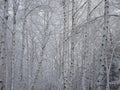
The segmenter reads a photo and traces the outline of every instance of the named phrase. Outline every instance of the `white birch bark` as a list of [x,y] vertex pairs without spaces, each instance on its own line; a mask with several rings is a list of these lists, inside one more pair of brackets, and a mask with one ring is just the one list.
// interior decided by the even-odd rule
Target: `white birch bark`
[[18,8],[17,0],[13,0],[13,24],[12,37],[12,42],[11,55],[11,75],[12,73],[11,78],[11,90],[14,90],[14,81],[15,75],[14,77],[15,71],[15,41],[16,43],[15,39],[16,27],[16,16]]
[[96,53],[95,55],[95,48],[93,51],[93,79],[92,86],[92,90],[96,90],[96,82],[95,84],[96,80],[96,62],[95,57]]
[[82,63],[83,61],[82,65],[83,63],[82,68],[83,66],[82,70],[83,68],[82,72],[83,76],[82,74],[82,90],[86,90],[86,86],[87,88],[86,84],[87,86],[86,79],[87,65],[88,61],[89,63],[88,57],[88,53],[89,43],[89,39],[88,41],[89,37],[89,26],[90,16],[91,4],[91,0],[88,0],[87,3],[87,20],[88,24],[87,22],[86,27],[84,30],[84,36],[83,40],[84,38],[83,43],[83,54]]
[[26,10],[27,6],[26,8],[27,2],[27,0],[25,0],[24,3],[24,13],[23,20],[22,33],[22,45],[21,56],[20,69],[20,79],[22,82],[23,78],[23,64],[24,56],[25,44],[25,40],[26,26],[26,22],[27,24],[26,19]]
[[70,70],[70,84],[69,88],[71,88],[68,90],[74,90],[73,81],[74,77],[73,79],[74,75],[74,62],[75,56],[74,58],[75,50],[75,42],[74,44],[75,40],[74,42],[75,36],[74,37],[75,29],[75,0],[72,0],[72,24],[71,37],[72,35],[71,40],[71,57]]
[[68,28],[67,25],[68,27],[67,18],[67,12],[66,14],[67,10],[67,0],[63,0],[63,15],[64,19],[63,22],[64,26],[62,27],[64,27],[63,32],[63,49],[62,53],[63,51],[62,58],[62,69],[63,83],[63,90],[69,90],[69,84],[68,86],[69,82],[68,84],[68,78],[67,73],[68,75],[67,68],[67,58],[68,60],[67,53],[68,55],[67,47],[68,43],[67,45],[67,41],[65,41],[67,37],[67,32]]
[[30,54],[29,41],[29,31],[27,29],[26,34],[27,34],[26,37],[26,42],[27,46],[26,44],[27,52],[27,81],[26,86],[27,84],[27,90],[30,90]]
[[4,11],[3,24],[3,29],[1,37],[1,55],[2,65],[2,69],[1,67],[2,71],[1,69],[2,75],[2,79],[1,77],[2,80],[1,81],[3,86],[2,87],[3,90],[6,90],[7,87],[6,84],[7,86],[6,82],[7,84],[6,75],[6,64],[7,60],[6,57],[7,59],[6,55],[7,56],[6,52],[7,54],[6,49],[7,51],[7,45],[6,47],[7,43],[6,40],[7,34],[8,20],[8,0],[4,0]]
[[[104,77],[106,77],[106,73],[105,68],[106,70],[105,61],[107,59],[106,52],[107,43],[108,39],[107,36],[109,28],[109,0],[104,0],[105,3],[104,8],[105,9],[104,14],[104,23],[103,34],[101,48],[100,63],[100,70],[98,78],[98,90],[106,90],[108,88],[109,90],[109,85],[107,85],[107,86],[106,88],[106,83],[105,82],[106,78]],[[107,79],[108,79],[109,78],[107,74]],[[107,80],[107,83],[109,83],[109,81]]]

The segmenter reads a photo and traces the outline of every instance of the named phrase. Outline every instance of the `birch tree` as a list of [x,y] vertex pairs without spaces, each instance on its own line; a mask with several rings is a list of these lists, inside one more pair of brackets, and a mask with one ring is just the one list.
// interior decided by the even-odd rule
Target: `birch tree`
[[[74,59],[75,55],[75,48],[74,50],[75,46],[75,42],[74,44],[75,40],[74,42],[75,37],[73,37],[75,36],[71,37],[71,57],[70,70],[70,90],[74,90],[73,84],[74,70],[74,61],[75,57]],[[72,0],[72,25],[71,36],[74,35],[75,31],[75,0]]]
[[[101,48],[100,63],[100,69],[98,79],[98,90],[105,90],[105,89],[109,90],[109,84],[106,89],[106,83],[105,84],[106,77],[106,73],[105,60],[107,59],[106,52],[108,38],[107,38],[109,27],[109,0],[105,0],[104,2],[105,2],[104,10],[105,8],[104,15],[104,23],[103,32],[102,41]],[[106,82],[108,83],[110,82],[108,81]]]
[[7,86],[6,85],[7,81],[6,80],[6,66],[7,58],[6,60],[7,52],[7,44],[6,40],[7,36],[8,22],[8,0],[4,0],[4,11],[2,12],[4,12],[3,16],[4,14],[3,21],[3,29],[1,37],[1,53],[2,67],[2,71],[1,69],[2,75],[2,81],[0,82],[4,83],[1,85],[3,85],[1,89],[6,90]]
[[23,63],[24,57],[25,43],[25,39],[26,25],[26,12],[27,6],[26,8],[27,2],[26,0],[24,2],[24,14],[23,18],[24,16],[23,20],[23,24],[22,37],[22,45],[21,56],[20,69],[20,80],[23,80]]
[[15,67],[15,44],[16,40],[15,36],[16,30],[16,17],[18,8],[18,4],[17,0],[13,0],[13,24],[12,37],[12,46],[11,55],[12,53],[11,58],[11,75],[12,73],[11,78],[11,90],[14,90],[14,81]]
[[67,45],[66,47],[67,44],[65,40],[67,36],[66,37],[67,27],[68,29],[67,24],[67,13],[66,15],[67,7],[67,1],[65,0],[63,0],[63,15],[64,19],[63,22],[64,26],[62,27],[64,27],[63,32],[63,49],[62,62],[62,68],[63,72],[62,70],[63,80],[63,90],[69,90],[68,82],[67,71],[66,65],[67,57],[66,59],[67,51],[66,52]]
[[83,68],[82,72],[83,76],[82,77],[82,89],[85,90],[86,90],[86,77],[87,67],[87,63],[89,63],[88,59],[89,47],[89,31],[90,33],[89,28],[90,15],[91,7],[91,0],[88,0],[87,3],[87,20],[88,24],[87,22],[86,27],[84,30],[83,43],[83,51],[82,64],[82,70]]

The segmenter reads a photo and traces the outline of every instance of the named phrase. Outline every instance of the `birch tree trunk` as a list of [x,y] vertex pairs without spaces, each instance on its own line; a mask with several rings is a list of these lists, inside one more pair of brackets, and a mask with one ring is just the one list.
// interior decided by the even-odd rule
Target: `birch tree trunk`
[[96,66],[95,53],[95,48],[93,51],[93,77],[92,81],[93,79],[92,86],[92,90],[96,90],[96,82],[95,84],[96,80]]
[[1,37],[1,55],[2,65],[2,69],[1,67],[2,71],[1,69],[2,75],[2,79],[1,77],[2,80],[1,81],[3,86],[2,86],[1,90],[6,90],[7,86],[6,85],[7,82],[6,77],[6,66],[7,58],[6,60],[7,56],[6,58],[7,54],[6,55],[7,51],[6,53],[7,48],[7,44],[6,40],[7,34],[8,20],[8,0],[4,0],[4,11],[3,24],[3,29]]
[[[106,21],[104,21],[106,29],[105,27],[106,31],[106,35],[107,33],[106,37],[107,35],[106,42],[108,42],[108,33],[110,28],[109,25],[109,21],[110,23],[109,18],[109,0],[105,0],[105,13],[106,13],[104,17],[104,20]],[[110,76],[109,78],[110,73],[110,69],[111,67],[112,66],[108,65],[107,55],[105,59],[106,63],[106,79],[107,85],[106,86],[106,90],[110,90],[110,82],[109,84],[110,80]],[[112,44],[112,38],[110,36],[110,41]],[[110,63],[112,63],[111,61]],[[108,44],[107,45],[108,47]],[[112,58],[112,55],[111,56]]]
[[83,61],[82,65],[83,63],[82,68],[83,66],[82,70],[83,68],[82,72],[83,76],[82,74],[82,90],[86,90],[86,86],[87,88],[86,84],[87,86],[86,79],[87,65],[88,61],[89,63],[88,58],[88,53],[89,49],[88,51],[89,47],[89,39],[88,41],[89,37],[89,26],[90,16],[91,4],[91,0],[88,0],[87,3],[87,20],[88,24],[87,22],[84,32],[84,36],[83,40],[84,38],[83,43],[83,52],[82,63]]
[[27,48],[26,46],[27,50],[27,81],[26,86],[27,84],[27,90],[30,90],[30,54],[29,41],[29,31],[27,29],[26,35],[27,33],[26,38],[26,42],[27,46],[26,44]]
[[68,45],[66,40],[67,36],[67,32],[68,28],[67,25],[68,27],[67,18],[67,12],[66,14],[67,10],[67,1],[69,0],[63,0],[63,15],[64,19],[63,24],[64,24],[63,29],[64,27],[63,32],[63,49],[62,53],[63,51],[62,60],[62,68],[63,82],[63,90],[69,90],[68,79],[67,73],[68,75],[67,68],[67,58],[68,60],[67,56],[68,52],[67,49],[67,45]]
[[11,90],[14,90],[14,81],[15,75],[14,77],[15,71],[15,40],[16,26],[16,16],[18,7],[17,2],[17,0],[13,0],[13,25],[12,38],[12,46],[11,55],[12,53],[11,58],[11,75],[12,73],[11,77],[12,75],[11,82]]
[[[34,55],[35,53],[34,54],[35,49],[34,51],[35,48],[34,43],[35,45],[33,33],[32,30],[33,30],[32,21],[32,15],[30,15],[30,23],[31,21],[30,26],[31,24],[31,29],[29,30],[27,30],[26,43],[27,41],[27,75],[28,79],[27,83],[28,87],[28,90],[30,90],[30,84],[32,80],[32,78],[33,72],[32,74],[33,68]],[[30,37],[30,41],[29,39]],[[31,31],[30,32],[30,30],[31,30]]]
[[27,2],[27,0],[25,0],[24,3],[24,14],[23,18],[24,16],[23,20],[23,24],[22,37],[22,45],[21,56],[20,69],[20,79],[22,82],[23,78],[23,64],[24,56],[25,44],[25,40],[26,26],[26,10],[27,6],[26,8]]
[[[100,63],[100,70],[98,78],[98,90],[107,90],[105,89],[109,90],[109,86],[108,84],[106,88],[106,82],[105,84],[106,80],[106,71],[105,60],[107,59],[106,52],[108,38],[107,38],[109,27],[109,0],[104,0],[105,4],[104,9],[105,9],[104,14],[104,23],[103,34],[101,48]],[[107,79],[107,84],[109,82]]]
[[70,70],[70,89],[68,90],[74,90],[73,82],[74,72],[74,55],[75,51],[74,53],[75,49],[75,46],[74,48],[75,44],[74,42],[75,36],[74,37],[75,31],[75,0],[72,0],[72,24],[71,37],[72,35],[71,40],[71,57]]
[[31,44],[30,57],[30,77],[33,78],[33,63],[35,59],[35,43],[34,38],[35,38],[32,31],[31,32],[31,36],[30,34],[31,40]]

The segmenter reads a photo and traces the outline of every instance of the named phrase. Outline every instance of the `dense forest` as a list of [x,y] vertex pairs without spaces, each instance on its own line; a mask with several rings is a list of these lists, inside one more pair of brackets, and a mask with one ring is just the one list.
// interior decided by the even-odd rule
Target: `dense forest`
[[0,90],[120,90],[120,0],[0,0]]

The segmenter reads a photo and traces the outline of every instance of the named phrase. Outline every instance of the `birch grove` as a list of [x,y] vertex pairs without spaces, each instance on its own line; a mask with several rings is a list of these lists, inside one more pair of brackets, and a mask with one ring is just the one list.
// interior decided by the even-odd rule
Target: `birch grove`
[[0,0],[0,90],[120,90],[120,0]]

